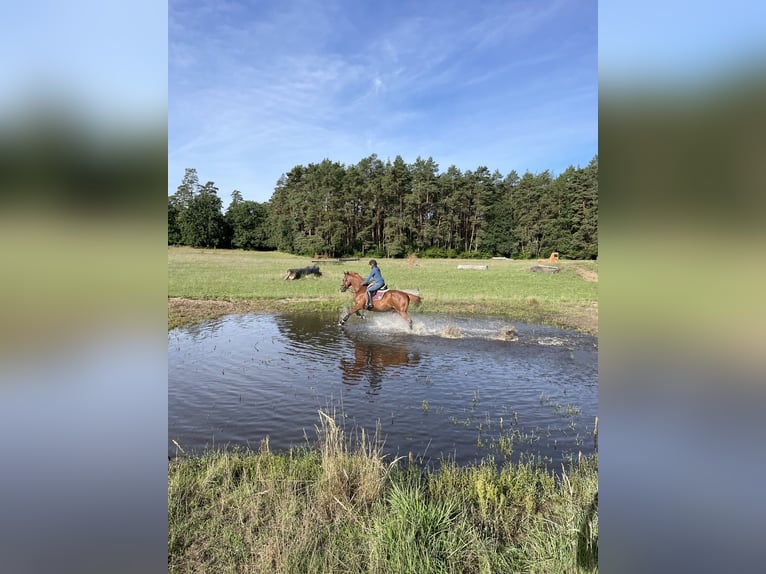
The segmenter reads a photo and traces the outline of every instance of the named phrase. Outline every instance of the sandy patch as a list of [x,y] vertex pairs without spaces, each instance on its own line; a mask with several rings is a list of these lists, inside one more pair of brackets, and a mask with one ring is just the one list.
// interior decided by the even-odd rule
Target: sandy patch
[[598,282],[598,273],[595,271],[583,268],[577,265],[573,265],[571,266],[584,280],[592,282]]

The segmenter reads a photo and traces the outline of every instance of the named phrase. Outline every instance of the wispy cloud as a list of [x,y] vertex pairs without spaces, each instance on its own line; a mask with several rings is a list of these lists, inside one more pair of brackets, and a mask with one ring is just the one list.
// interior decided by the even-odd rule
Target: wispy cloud
[[[401,154],[407,162],[428,154],[445,167],[452,163],[465,170],[484,165],[506,172],[515,169],[563,169],[567,164],[586,163],[596,152],[596,12],[563,2],[503,2],[476,7],[463,3],[405,3],[373,7],[350,1],[273,3],[253,10],[247,3],[223,2],[212,4],[170,0],[169,91],[169,186],[171,193],[180,182],[185,167],[196,167],[202,180],[215,180],[224,195],[238,187],[248,199],[268,200],[280,175],[295,166],[328,158],[349,164],[375,152],[383,159]],[[514,148],[526,152],[528,165],[513,164]],[[573,25],[572,17],[581,18],[591,31],[581,25]]]

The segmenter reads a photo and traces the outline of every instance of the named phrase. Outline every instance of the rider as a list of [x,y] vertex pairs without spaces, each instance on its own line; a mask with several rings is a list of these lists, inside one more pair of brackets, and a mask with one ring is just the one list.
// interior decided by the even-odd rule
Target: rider
[[368,264],[371,266],[371,270],[368,276],[362,284],[362,286],[369,285],[367,289],[367,300],[368,298],[367,310],[372,310],[373,306],[372,297],[378,290],[385,286],[385,284],[380,270],[375,259],[371,259]]

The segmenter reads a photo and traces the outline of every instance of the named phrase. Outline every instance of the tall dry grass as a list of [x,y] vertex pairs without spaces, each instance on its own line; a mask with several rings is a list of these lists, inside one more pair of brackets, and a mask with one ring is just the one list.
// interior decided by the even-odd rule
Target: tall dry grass
[[214,451],[198,457],[181,457],[169,463],[168,492],[168,564],[170,572],[369,572],[596,572],[598,554],[597,457],[580,460],[556,478],[533,460],[496,468],[489,460],[478,466],[462,468],[445,463],[441,470],[426,470],[383,457],[377,433],[371,436],[359,429],[345,430],[332,415],[321,412],[313,446],[280,454],[271,452],[266,440],[257,451]]

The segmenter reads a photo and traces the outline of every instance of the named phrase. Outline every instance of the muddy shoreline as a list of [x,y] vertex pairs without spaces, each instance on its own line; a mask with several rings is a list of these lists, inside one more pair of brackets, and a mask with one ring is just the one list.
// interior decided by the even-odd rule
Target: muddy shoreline
[[[238,314],[291,311],[333,310],[338,304],[337,300],[311,299],[245,300],[196,299],[168,297],[168,330],[181,327],[231,314]],[[450,304],[447,310],[435,306],[428,311],[470,314],[497,315],[524,322],[545,324],[557,327],[575,330],[597,336],[598,332],[598,303],[594,301],[581,304],[571,303],[556,308],[543,305],[531,305],[526,307],[504,308],[499,309],[473,303],[461,305]]]

